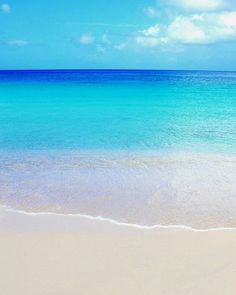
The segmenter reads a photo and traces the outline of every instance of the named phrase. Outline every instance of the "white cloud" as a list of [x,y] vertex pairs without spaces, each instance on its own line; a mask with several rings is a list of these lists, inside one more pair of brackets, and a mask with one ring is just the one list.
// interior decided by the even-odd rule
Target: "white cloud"
[[163,25],[157,24],[145,30],[139,31],[136,37],[136,43],[141,46],[152,47],[168,44],[207,44],[216,43],[226,41],[236,41],[236,10],[231,12],[206,13],[194,14],[187,16],[176,16],[169,24]]
[[95,38],[92,33],[84,33],[86,34],[82,34],[79,39],[79,43],[83,45],[89,45],[94,43],[95,39]]
[[186,44],[204,44],[215,43],[223,41],[228,41],[236,39],[236,12],[223,12],[219,13],[203,13],[198,15],[194,15],[186,17],[180,16],[175,19],[168,27],[168,34],[171,39],[178,42]]
[[137,36],[136,37],[136,43],[141,46],[146,47],[156,47],[156,46],[168,43],[168,38],[162,34],[161,26],[159,24],[155,24],[157,25],[152,26],[145,30],[139,31]]
[[157,9],[153,7],[150,6],[145,9],[146,14],[150,17],[154,17],[158,15],[159,14]]
[[221,23],[225,26],[229,27],[234,28],[236,27],[236,11],[233,12],[227,13],[225,13],[221,14],[219,18],[220,22]]
[[5,13],[10,13],[11,9],[10,5],[6,3],[5,3],[1,5],[1,10]]
[[140,31],[141,32],[143,36],[148,37],[157,37],[159,34],[160,30],[160,26],[161,25],[157,24],[153,26],[152,26],[147,29]]
[[169,8],[173,7],[175,10],[189,12],[211,12],[227,10],[234,10],[236,7],[236,1],[234,0],[158,0],[158,5],[159,9]]
[[204,43],[207,41],[207,37],[203,29],[194,23],[193,19],[186,17],[177,17],[169,26],[167,30],[168,32],[168,37],[173,40],[182,43],[189,44]]
[[225,1],[221,0],[176,0],[176,4],[183,7],[183,8],[191,10],[212,11],[213,10],[214,10],[224,7]]
[[170,40],[166,37],[159,37],[161,38],[155,37],[149,37],[141,36],[137,36],[136,39],[136,43],[141,46],[146,47],[155,47],[161,45],[167,44],[169,41]]
[[14,39],[16,40],[11,40],[7,42],[8,45],[20,47],[28,45],[28,42],[24,40],[20,39]]

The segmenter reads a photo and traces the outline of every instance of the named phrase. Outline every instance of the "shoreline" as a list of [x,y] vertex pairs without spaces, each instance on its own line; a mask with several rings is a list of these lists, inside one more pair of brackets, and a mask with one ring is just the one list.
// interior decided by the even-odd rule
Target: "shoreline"
[[92,216],[84,214],[69,214],[71,213],[66,214],[53,212],[27,212],[23,210],[15,209],[9,207],[4,205],[0,205],[0,212],[2,210],[6,212],[22,215],[34,217],[39,216],[59,217],[70,218],[75,218],[105,223],[119,227],[141,230],[146,230],[150,231],[155,230],[179,230],[195,232],[203,233],[206,232],[214,232],[231,231],[236,232],[236,227],[226,227],[206,228],[204,229],[191,227],[186,225],[163,225],[159,224],[150,226],[146,225],[142,225],[117,221],[113,219],[100,216]]
[[230,229],[236,227],[236,217],[235,213],[236,203],[235,194],[236,188],[235,179],[236,157],[225,157],[219,155],[178,153],[164,154],[160,157],[154,156],[131,155],[126,157],[113,156],[101,157],[97,155],[92,157],[82,154],[62,154],[58,155],[53,153],[48,158],[45,153],[35,154],[30,156],[26,153],[6,157],[2,156],[2,168],[0,178],[1,189],[0,202],[12,208],[19,208],[29,212],[57,212],[98,220],[106,220],[115,224],[139,228],[150,229],[158,227],[171,228],[178,227],[195,230],[220,230],[225,228]]
[[167,229],[163,228],[148,230],[116,225],[103,220],[95,220],[77,217],[66,218],[58,215],[37,215],[33,216],[7,211],[0,207],[0,285],[2,294],[21,295],[50,295],[54,294],[61,295],[68,294],[73,295],[81,294],[86,295],[118,295],[122,294],[137,295],[171,294],[176,295],[231,295],[235,293],[236,287],[236,231],[231,230],[199,232],[177,228]]

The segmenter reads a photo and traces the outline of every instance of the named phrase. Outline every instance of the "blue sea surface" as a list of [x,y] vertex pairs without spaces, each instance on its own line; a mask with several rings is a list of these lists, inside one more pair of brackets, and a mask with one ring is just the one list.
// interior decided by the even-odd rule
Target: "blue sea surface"
[[192,149],[190,150],[208,149],[221,152],[236,152],[236,73],[224,72],[137,71],[1,71],[0,76],[0,149],[88,149],[139,150]]
[[236,72],[125,70],[45,70],[41,71],[0,71],[0,202],[11,207],[34,211],[46,211],[100,215],[122,221],[152,225],[157,224],[182,224],[205,227],[236,225],[236,154]]

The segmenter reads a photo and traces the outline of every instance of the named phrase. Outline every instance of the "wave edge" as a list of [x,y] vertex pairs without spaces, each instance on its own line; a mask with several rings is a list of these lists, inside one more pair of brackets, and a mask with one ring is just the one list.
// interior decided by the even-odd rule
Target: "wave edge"
[[166,225],[158,224],[149,226],[147,225],[138,225],[140,224],[121,222],[113,219],[100,216],[94,216],[83,214],[78,213],[76,214],[69,213],[65,214],[66,213],[46,212],[28,212],[23,210],[11,208],[11,207],[5,205],[1,205],[0,207],[3,208],[6,212],[10,212],[19,214],[23,214],[29,216],[43,216],[47,215],[52,216],[56,216],[71,217],[75,218],[77,217],[95,221],[105,222],[118,226],[133,228],[143,230],[167,229],[171,230],[172,229],[180,230],[184,230],[196,232],[205,232],[226,231],[236,231],[236,227],[222,227],[210,228],[200,229],[185,225]]

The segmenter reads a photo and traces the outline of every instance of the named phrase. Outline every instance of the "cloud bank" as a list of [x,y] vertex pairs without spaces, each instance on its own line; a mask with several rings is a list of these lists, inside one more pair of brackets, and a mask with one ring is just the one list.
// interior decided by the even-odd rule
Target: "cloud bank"
[[200,12],[209,12],[227,10],[232,10],[236,8],[236,1],[234,0],[160,0],[159,2],[158,0],[158,5],[163,8],[164,7],[173,7],[174,9],[178,9],[179,11]]
[[[195,44],[212,44],[214,43],[236,41],[236,10],[232,11],[226,11],[204,12],[181,14],[176,15],[167,23],[157,23],[154,25],[136,33],[136,43],[144,47],[154,47],[166,44],[176,44],[176,43],[188,45]],[[186,0],[178,0],[179,3],[193,7],[199,7],[207,9],[217,7],[221,4],[220,0],[212,0],[196,1],[188,0],[188,5]]]

